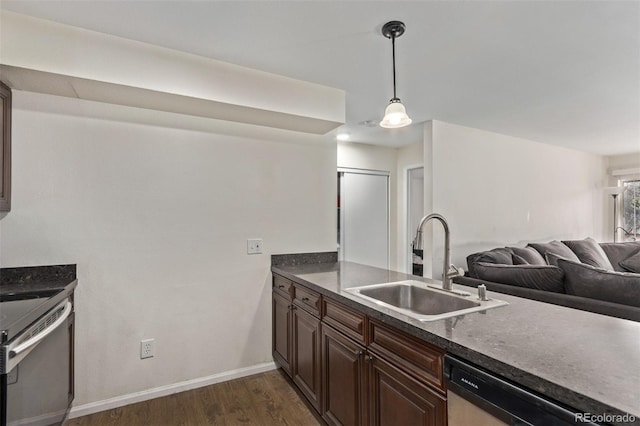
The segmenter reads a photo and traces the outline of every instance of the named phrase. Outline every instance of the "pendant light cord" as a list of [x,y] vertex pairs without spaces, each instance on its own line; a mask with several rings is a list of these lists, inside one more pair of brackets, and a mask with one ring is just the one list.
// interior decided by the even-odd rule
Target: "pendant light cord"
[[395,57],[395,36],[391,36],[392,44],[392,52],[393,72],[393,99],[397,99],[396,92],[396,78]]

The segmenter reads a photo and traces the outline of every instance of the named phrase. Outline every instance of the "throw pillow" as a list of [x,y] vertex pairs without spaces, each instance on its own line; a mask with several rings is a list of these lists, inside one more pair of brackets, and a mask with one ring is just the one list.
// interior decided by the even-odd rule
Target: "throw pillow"
[[555,240],[547,243],[529,243],[527,247],[533,247],[537,251],[544,257],[547,252],[549,252],[574,261],[579,261],[579,259],[568,246],[559,241]]
[[560,259],[569,260],[561,256],[548,252],[547,252],[545,256],[546,261],[548,265],[559,267],[558,263],[558,259]]
[[562,270],[554,266],[542,265],[501,265],[481,262],[476,264],[476,272],[479,278],[485,280],[494,282],[539,290],[561,293],[564,293],[563,274]]
[[565,259],[558,259],[558,265],[564,271],[565,277],[565,286],[567,294],[616,303],[640,307],[640,274],[625,273],[612,271],[596,268],[590,265],[569,261]]
[[624,269],[630,272],[636,273],[640,273],[640,250],[639,252],[620,262],[619,263]]
[[530,264],[527,260],[520,256],[514,253],[512,256],[513,265],[526,265]]
[[513,265],[512,254],[513,256],[512,250],[505,248],[497,248],[492,250],[481,253],[475,260],[475,262],[481,262],[497,264]]
[[614,269],[606,254],[595,240],[591,238],[587,238],[583,240],[579,240],[561,241],[574,252],[581,262],[589,265],[608,270],[612,270]]
[[624,272],[626,270],[619,263],[639,252],[640,252],[640,242],[620,242],[618,243],[601,243],[600,245],[616,271]]
[[475,268],[478,262],[482,262],[500,264],[506,264],[513,265],[512,254],[510,250],[503,248],[497,248],[492,250],[483,252],[474,253],[468,256],[467,255],[468,276],[474,278],[478,278]]
[[[516,247],[506,247],[514,253],[514,264],[522,264],[543,265],[547,264],[544,258],[538,251],[531,247],[526,247],[522,248]],[[524,263],[515,263],[517,262],[521,262],[524,261]]]

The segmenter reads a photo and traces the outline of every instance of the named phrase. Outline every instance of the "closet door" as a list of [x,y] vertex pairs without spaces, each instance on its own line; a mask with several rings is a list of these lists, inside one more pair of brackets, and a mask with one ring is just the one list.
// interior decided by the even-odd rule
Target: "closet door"
[[389,174],[372,171],[362,171],[352,172],[340,168],[339,173],[340,230],[340,259],[388,269],[389,267]]

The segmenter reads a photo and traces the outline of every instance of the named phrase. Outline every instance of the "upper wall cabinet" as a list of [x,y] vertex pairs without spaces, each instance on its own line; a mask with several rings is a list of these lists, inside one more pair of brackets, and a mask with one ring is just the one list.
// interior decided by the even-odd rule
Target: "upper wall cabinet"
[[10,211],[11,197],[11,89],[0,81],[0,133],[1,137],[0,152],[0,211]]

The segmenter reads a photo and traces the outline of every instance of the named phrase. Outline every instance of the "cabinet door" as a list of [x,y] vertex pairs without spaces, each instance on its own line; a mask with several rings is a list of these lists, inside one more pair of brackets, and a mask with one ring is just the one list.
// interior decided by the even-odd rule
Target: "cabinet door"
[[290,377],[291,375],[291,368],[290,364],[291,360],[291,301],[274,291],[272,294],[272,338],[273,358]]
[[375,356],[369,358],[370,402],[370,425],[416,425],[445,426],[447,421],[446,416],[446,400],[444,395],[417,381],[405,373],[388,363]]
[[366,425],[366,397],[367,399],[364,363],[364,347],[352,341],[330,327],[322,325],[322,364],[323,386],[322,390],[323,400],[323,418],[331,425]]
[[292,341],[292,368],[293,380],[312,405],[319,411],[321,398],[320,357],[321,352],[320,349],[321,340],[320,331],[320,320],[302,309],[294,305],[292,309],[293,326]]

